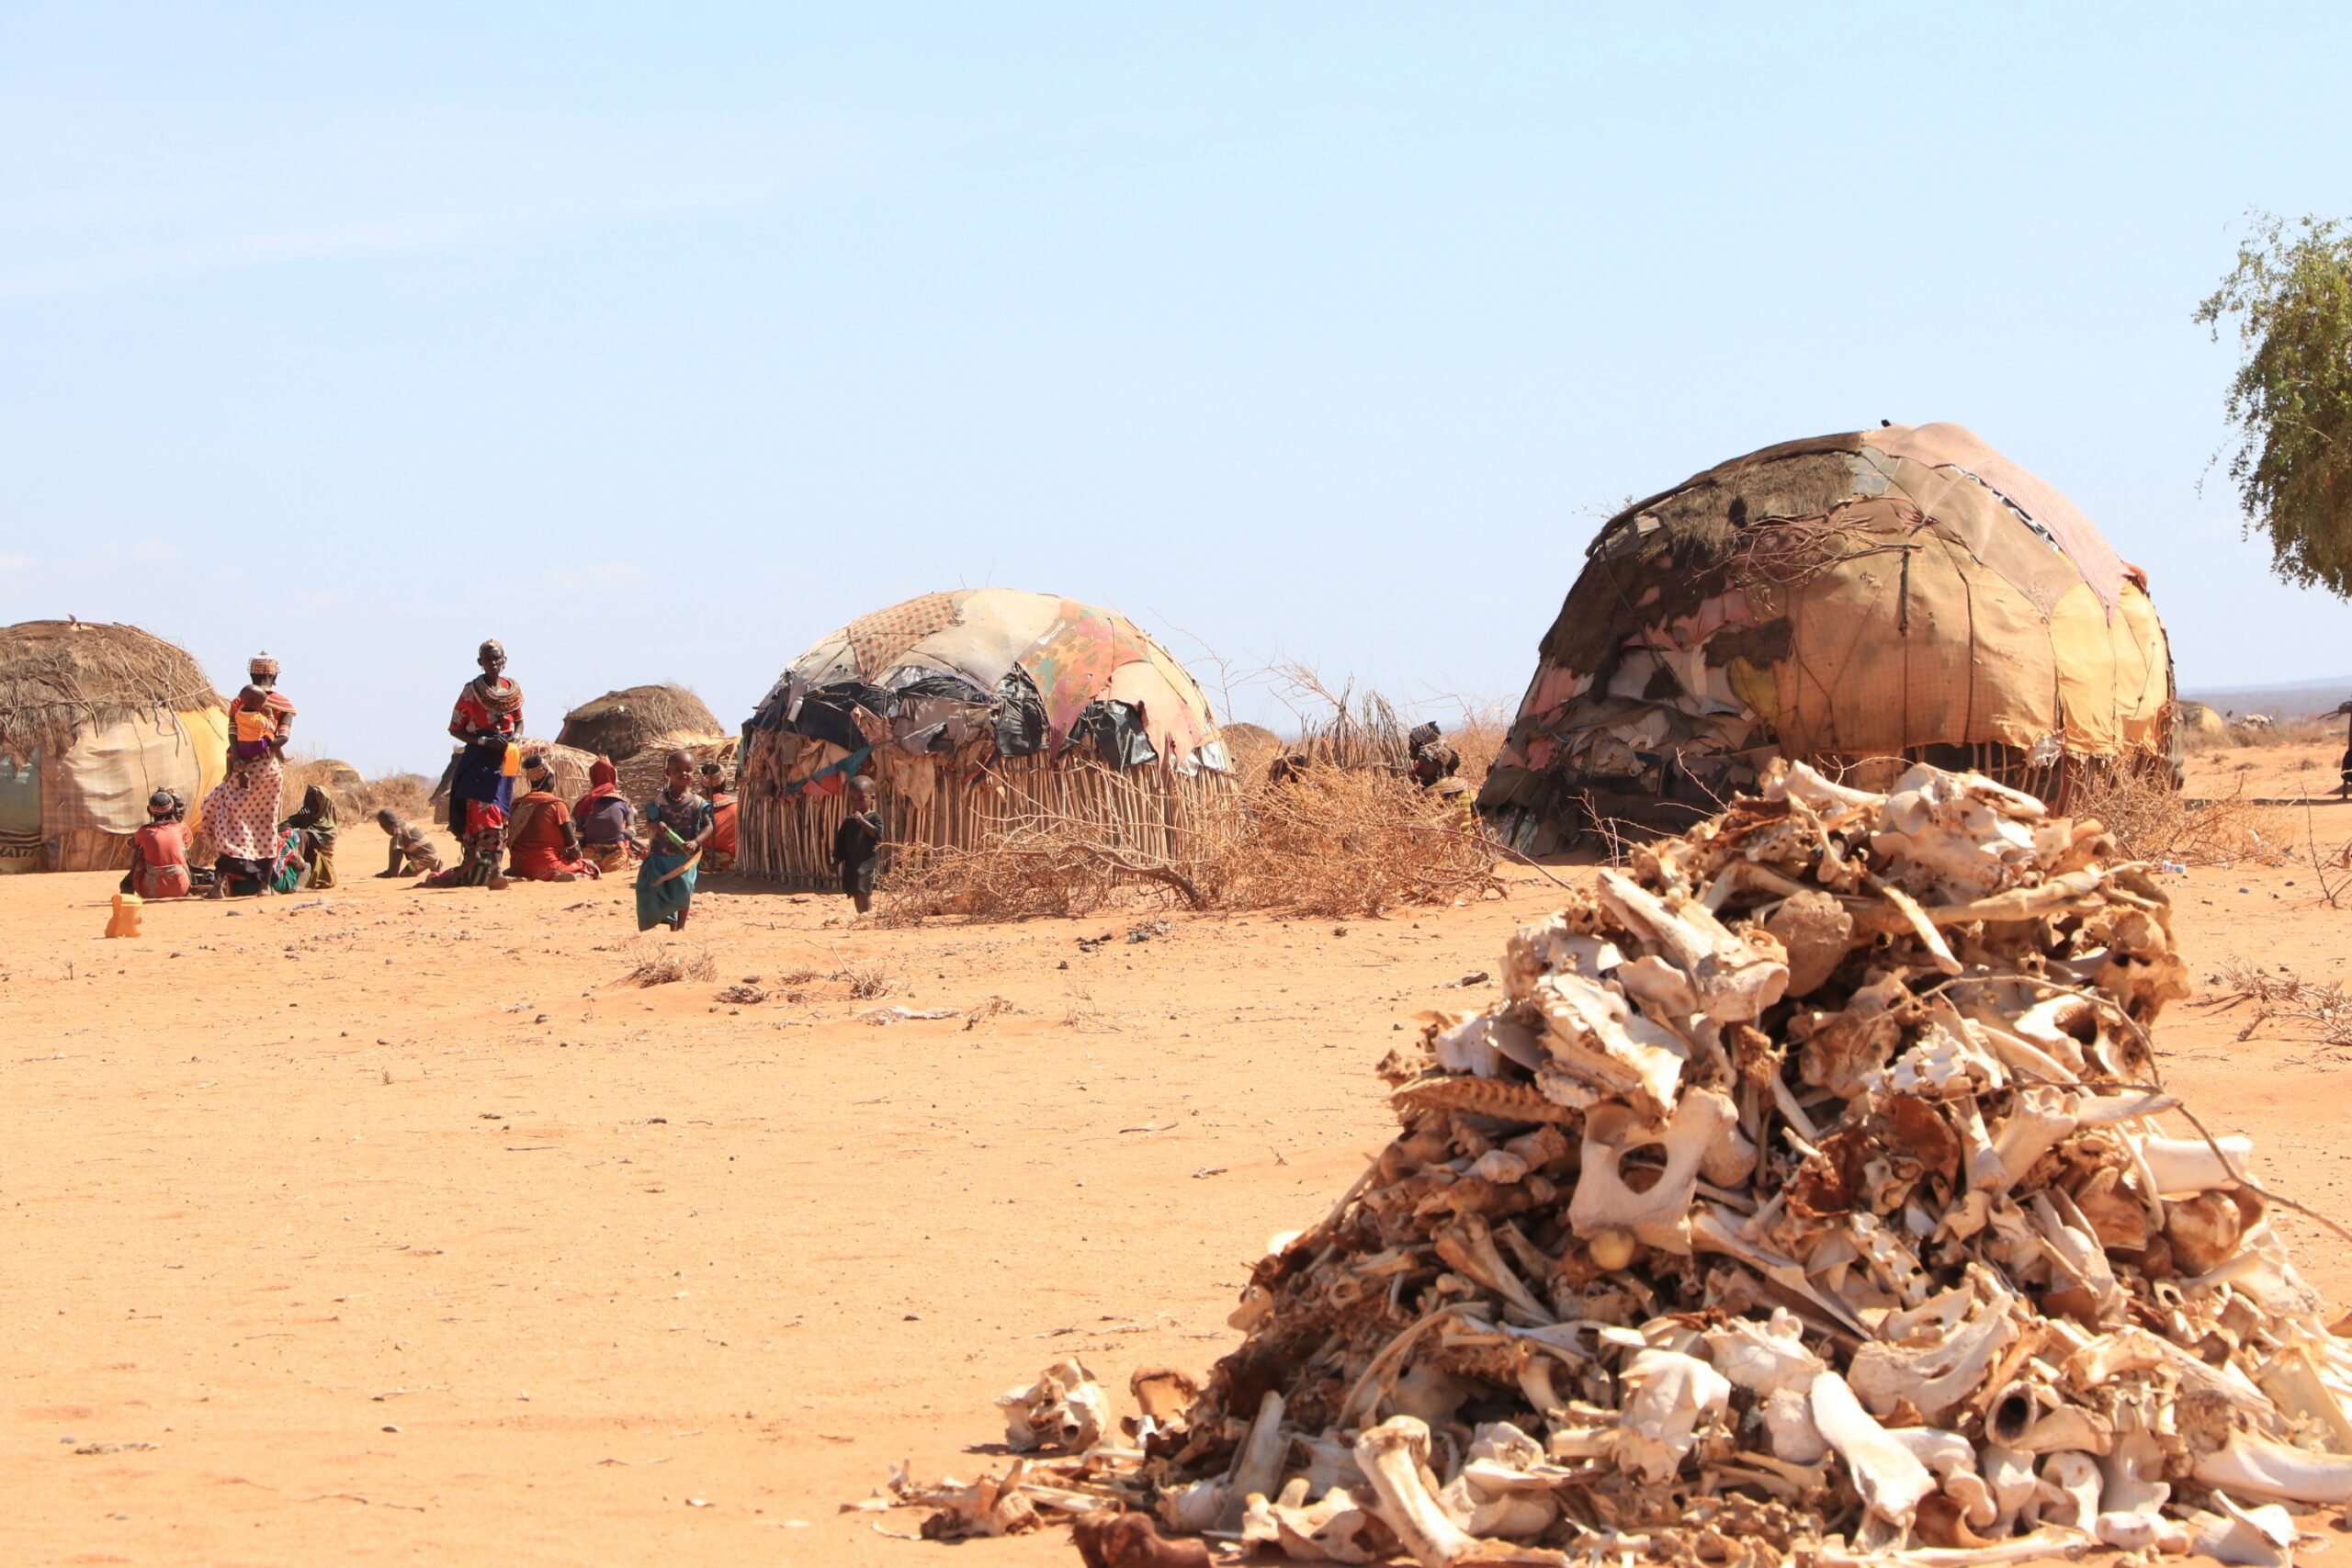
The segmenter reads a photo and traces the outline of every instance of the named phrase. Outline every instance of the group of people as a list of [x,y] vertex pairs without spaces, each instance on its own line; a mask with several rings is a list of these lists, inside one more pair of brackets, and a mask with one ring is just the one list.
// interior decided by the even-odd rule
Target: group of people
[[[721,765],[673,750],[665,760],[663,788],[636,809],[620,793],[616,764],[597,757],[584,795],[566,802],[547,757],[522,750],[523,692],[507,672],[505,649],[493,638],[477,649],[478,674],[460,690],[447,730],[460,745],[448,774],[448,828],[460,847],[458,863],[446,866],[429,831],[388,808],[376,813],[390,847],[384,877],[422,875],[427,886],[505,887],[511,879],[562,882],[599,877],[635,865],[639,929],[684,929],[701,874],[731,870],[737,849],[737,806]],[[133,863],[122,888],[148,899],[186,897],[204,886],[216,898],[332,886],[337,823],[333,798],[318,785],[307,786],[299,810],[280,820],[285,751],[296,709],[277,689],[278,663],[266,653],[250,661],[248,681],[231,709],[227,776],[203,796],[199,831],[216,863],[210,874],[189,867],[186,801],[167,789],[151,797],[148,825],[133,837]],[[850,780],[850,809],[833,844],[843,891],[861,913],[869,910],[885,835],[872,779]]]
[[215,863],[206,873],[191,870],[186,821],[189,805],[174,790],[158,790],[148,799],[148,823],[132,837],[132,864],[123,879],[123,891],[149,899],[185,897],[201,890],[215,897],[287,893],[301,886],[323,888],[334,886],[334,854],[339,826],[332,797],[317,785],[307,786],[298,810],[281,819],[285,751],[297,709],[277,689],[277,660],[265,653],[249,662],[248,680],[230,711],[226,776],[202,796],[199,830]]

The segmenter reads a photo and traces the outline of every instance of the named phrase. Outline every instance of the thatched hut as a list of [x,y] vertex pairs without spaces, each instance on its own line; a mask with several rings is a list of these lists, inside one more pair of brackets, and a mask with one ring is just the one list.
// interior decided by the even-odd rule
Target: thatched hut
[[0,872],[105,870],[129,865],[130,836],[148,821],[147,797],[157,789],[175,789],[189,801],[192,826],[203,795],[224,773],[227,737],[226,709],[201,669],[185,650],[133,626],[68,620],[28,622],[0,629]]
[[1912,760],[1981,770],[2058,803],[2086,769],[2139,765],[2165,777],[2174,740],[2172,659],[2144,581],[2063,495],[1956,424],[1883,428],[1782,444],[1724,464],[1626,509],[1603,525],[1541,648],[1536,673],[1478,800],[1507,842],[1533,852],[1555,847],[1598,817],[1666,829],[1710,813],[1778,754],[1879,771]]
[[832,876],[830,852],[846,778],[860,773],[876,774],[893,843],[946,845],[978,842],[992,820],[1036,813],[1100,821],[1106,840],[1152,852],[1185,828],[1204,792],[1223,787],[1227,763],[1204,693],[1176,659],[1119,615],[1057,596],[992,588],[928,594],[860,618],[819,642],[788,667],[746,726],[739,784],[741,866],[749,874],[816,886]]
[[729,733],[696,694],[680,684],[667,683],[635,686],[607,693],[568,712],[556,742],[620,763],[656,747],[705,742]]
[[730,778],[736,773],[741,744],[740,735],[721,738],[697,739],[680,737],[664,737],[662,743],[643,750],[631,758],[616,764],[617,784],[623,795],[633,807],[640,807],[666,784],[666,759],[672,750],[684,750],[696,765],[698,781],[701,763],[717,761]]
[[2205,704],[2183,699],[2177,704],[2179,729],[2186,746],[2191,749],[2206,749],[2231,746],[2234,739],[2228,721],[2215,709]]
[[[568,802],[576,798],[588,789],[588,772],[596,755],[564,744],[520,737],[514,742],[524,755],[539,754],[547,760],[554,781],[553,793]],[[429,802],[436,810],[446,807],[458,752],[455,750],[432,792]]]

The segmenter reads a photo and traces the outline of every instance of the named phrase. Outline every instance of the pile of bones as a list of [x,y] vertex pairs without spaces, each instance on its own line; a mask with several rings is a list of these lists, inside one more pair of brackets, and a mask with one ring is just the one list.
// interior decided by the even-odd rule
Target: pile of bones
[[1374,1562],[1401,1550],[1427,1566],[1638,1554],[1663,1560],[1995,1562],[2106,1547],[2284,1564],[2297,1535],[2287,1507],[2352,1500],[2352,1343],[2335,1337],[2273,1230],[2242,1138],[2162,1130],[2178,1102],[2157,1085],[2147,1028],[2184,987],[2163,892],[2098,829],[1981,777],[1916,767],[1885,795],[1843,786],[1796,764],[1709,823],[1650,846],[1508,948],[1506,1000],[1487,1015],[1429,1018],[1421,1047],[1384,1063],[1402,1131],[1319,1224],[1275,1240],[1232,1320],[1248,1337],[1201,1388],[1166,1370],[1136,1376],[1139,1416],[1112,1427],[1102,1390],[1073,1361],[1003,1398],[1013,1448],[1065,1450],[970,1485],[894,1483],[895,1501],[935,1506],[926,1534],[1003,1533],[1051,1513],[1132,1508],[1176,1533],[1273,1547],[1299,1561]]

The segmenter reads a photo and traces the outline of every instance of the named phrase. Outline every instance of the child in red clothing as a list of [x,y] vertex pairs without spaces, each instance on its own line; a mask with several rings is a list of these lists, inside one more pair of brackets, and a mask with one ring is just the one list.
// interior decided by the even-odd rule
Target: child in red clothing
[[176,796],[170,791],[156,791],[149,800],[150,822],[132,836],[132,865],[121,882],[121,890],[149,900],[188,897],[193,887],[187,862],[184,829],[177,817],[182,808]]

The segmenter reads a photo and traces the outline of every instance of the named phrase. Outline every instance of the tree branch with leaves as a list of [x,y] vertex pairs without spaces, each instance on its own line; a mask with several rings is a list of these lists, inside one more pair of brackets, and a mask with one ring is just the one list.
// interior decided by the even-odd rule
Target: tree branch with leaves
[[2225,398],[2225,412],[2238,437],[2227,468],[2245,515],[2248,536],[2260,529],[2272,546],[2274,572],[2291,584],[2320,587],[2352,599],[2352,237],[2338,221],[2306,217],[2294,224],[2261,214],[2233,268],[2195,313],[2220,342],[2226,323],[2234,327],[2243,357]]

